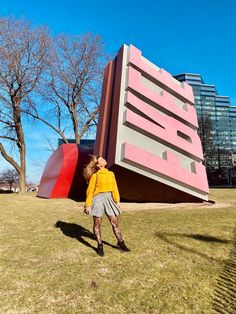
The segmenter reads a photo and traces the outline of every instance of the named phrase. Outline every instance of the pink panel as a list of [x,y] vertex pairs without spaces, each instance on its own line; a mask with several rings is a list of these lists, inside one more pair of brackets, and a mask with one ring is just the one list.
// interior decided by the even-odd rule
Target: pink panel
[[196,173],[187,171],[187,170],[181,168],[178,158],[176,155],[167,151],[163,159],[135,146],[125,142],[124,147],[124,159],[129,162],[134,163],[142,167],[145,167],[167,177],[171,178],[179,182],[185,183],[187,186],[189,185],[201,191],[206,191],[204,192],[209,193],[208,183],[205,174],[205,167],[201,164],[195,162],[192,167]]
[[166,111],[171,115],[174,115],[181,119],[186,123],[191,125],[196,128],[198,127],[198,123],[195,108],[187,103],[185,104],[186,108],[185,110],[178,107],[174,101],[173,96],[165,91],[161,94],[153,91],[147,87],[142,85],[141,78],[141,73],[135,69],[129,66],[128,71],[128,85],[127,87],[134,91],[139,93],[143,97],[144,97],[149,101],[151,101],[157,105],[157,107],[160,107]]
[[130,47],[129,62],[139,69],[152,77],[158,82],[165,86],[165,87],[170,89],[172,93],[175,93],[183,97],[186,101],[192,103],[190,104],[194,104],[194,99],[192,89],[188,84],[184,83],[180,85],[173,80],[175,79],[171,76],[172,75],[163,69],[158,70],[153,68],[152,66],[142,60],[142,55],[140,50],[131,45]]
[[[141,112],[145,114],[146,118],[143,117],[129,110],[128,109],[126,113],[125,122],[138,127],[143,130],[167,143],[172,144],[176,148],[178,148],[194,158],[197,158],[200,162],[203,158],[201,143],[200,139],[196,131],[195,131],[172,117],[164,116],[158,113],[159,112],[146,103],[136,97],[130,93],[128,93],[127,98],[127,103],[130,104]],[[184,138],[179,136],[178,134],[184,135]],[[147,118],[151,119],[153,122],[147,120]]]

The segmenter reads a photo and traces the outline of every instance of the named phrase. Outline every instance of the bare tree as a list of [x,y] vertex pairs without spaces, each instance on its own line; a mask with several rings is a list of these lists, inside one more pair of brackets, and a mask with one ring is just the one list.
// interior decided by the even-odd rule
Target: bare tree
[[14,183],[20,182],[19,181],[19,177],[18,172],[14,169],[8,169],[4,171],[3,171],[0,176],[0,181],[4,183],[8,183],[9,185],[9,191],[13,190],[12,189],[13,182]]
[[[20,188],[20,192],[25,192],[26,184],[26,147],[22,121],[22,114],[28,98],[34,92],[38,85],[42,74],[44,70],[49,43],[49,37],[45,28],[39,27],[33,29],[30,23],[22,19],[18,20],[9,18],[0,19],[0,141],[0,152],[5,159],[14,167],[19,175]],[[17,148],[19,157],[19,162],[7,152],[5,144],[7,141]]]
[[28,100],[30,105],[27,113],[32,117],[45,123],[55,131],[63,138],[65,142],[68,142],[65,134],[68,129],[72,129],[76,143],[80,143],[80,140],[90,127],[96,125],[96,119],[99,109],[99,105],[103,73],[105,57],[102,44],[100,37],[89,34],[82,36],[65,36],[61,35],[54,38],[50,53],[50,58],[47,71],[44,76],[44,84],[41,88],[40,92],[44,101],[47,105],[47,110],[42,113],[42,107],[36,106],[29,96]]

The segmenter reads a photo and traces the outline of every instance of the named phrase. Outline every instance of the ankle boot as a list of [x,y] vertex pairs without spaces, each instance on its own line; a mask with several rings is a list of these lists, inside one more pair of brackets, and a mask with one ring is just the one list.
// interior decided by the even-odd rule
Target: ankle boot
[[100,256],[104,256],[103,244],[98,244],[97,249],[97,254]]
[[117,245],[120,250],[120,251],[125,252],[130,252],[131,251],[126,245],[124,241],[119,242],[119,240],[117,244]]

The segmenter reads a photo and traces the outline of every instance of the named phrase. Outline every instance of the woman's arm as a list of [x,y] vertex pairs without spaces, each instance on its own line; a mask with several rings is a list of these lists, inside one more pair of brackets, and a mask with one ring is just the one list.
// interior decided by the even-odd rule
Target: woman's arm
[[94,173],[90,179],[88,187],[86,193],[86,197],[85,208],[90,207],[91,207],[92,203],[93,194],[95,189],[96,181],[96,174],[97,176],[96,172],[95,175]]
[[112,195],[114,200],[118,205],[120,201],[120,197],[118,188],[114,173],[112,171],[113,181],[113,186]]

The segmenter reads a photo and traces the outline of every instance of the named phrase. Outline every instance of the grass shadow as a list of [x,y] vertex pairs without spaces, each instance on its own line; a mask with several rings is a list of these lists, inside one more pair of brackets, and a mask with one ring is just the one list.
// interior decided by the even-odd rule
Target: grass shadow
[[8,190],[0,190],[0,194],[9,194],[16,193],[16,192]]
[[183,234],[184,236],[192,238],[198,240],[208,242],[225,243],[229,243],[233,241],[226,239],[221,239],[213,236],[197,234]]
[[169,244],[170,244],[184,251],[192,253],[197,255],[208,260],[213,261],[219,262],[223,262],[224,260],[212,257],[193,248],[182,244],[177,243],[175,240],[170,239],[170,237],[183,237],[192,238],[196,240],[207,242],[211,242],[227,244],[232,242],[231,240],[223,239],[207,235],[195,234],[178,233],[174,233],[156,232],[155,235],[157,237]]
[[[90,231],[82,226],[74,223],[69,223],[61,221],[57,221],[55,225],[54,224],[55,228],[59,228],[65,236],[67,236],[71,238],[75,238],[76,239],[81,243],[95,251],[97,251],[97,248],[90,244],[86,239],[86,238],[89,239],[96,241],[94,234]],[[109,246],[115,249],[118,249],[118,247],[109,243],[110,242],[104,241],[103,242],[104,244]]]
[[214,290],[213,301],[213,308],[216,313],[227,314],[236,314],[236,227],[234,230],[234,242],[232,250],[230,252],[229,257],[224,263],[219,277],[217,280],[216,286]]

